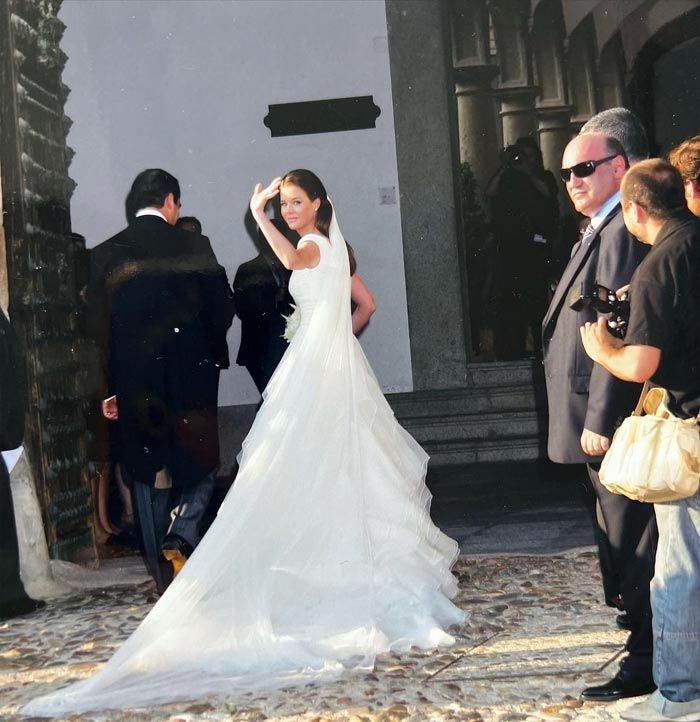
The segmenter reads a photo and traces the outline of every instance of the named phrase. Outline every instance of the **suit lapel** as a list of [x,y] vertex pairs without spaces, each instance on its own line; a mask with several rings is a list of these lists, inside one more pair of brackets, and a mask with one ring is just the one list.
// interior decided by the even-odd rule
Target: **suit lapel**
[[558,284],[543,323],[547,324],[553,316],[558,313],[568,294],[574,279],[588,260],[600,241],[600,236],[605,227],[617,216],[621,209],[619,203],[606,217],[594,233],[589,244],[585,247],[580,243],[570,260]]

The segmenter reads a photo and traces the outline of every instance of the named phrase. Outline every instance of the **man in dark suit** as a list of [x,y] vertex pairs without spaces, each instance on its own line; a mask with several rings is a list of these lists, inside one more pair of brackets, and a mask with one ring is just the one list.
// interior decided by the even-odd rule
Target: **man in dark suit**
[[132,186],[127,206],[132,219],[127,228],[93,250],[88,298],[90,306],[102,312],[102,343],[107,385],[103,405],[104,417],[117,422],[113,451],[132,490],[148,564],[161,591],[168,581],[158,563],[159,548],[177,572],[200,539],[200,524],[210,499],[219,462],[217,407],[219,371],[229,365],[226,333],[234,313],[232,293],[224,270],[217,262],[207,237],[175,228],[180,208],[180,186],[173,176],[158,168],[139,173]]
[[[241,320],[241,340],[236,363],[247,368],[260,394],[264,390],[289,344],[283,337],[286,322],[284,317],[290,315],[293,311],[288,285],[291,274],[280,262],[259,232],[258,244],[261,250],[258,256],[240,265],[235,274],[233,285],[236,312]],[[295,245],[299,237],[282,222],[274,221],[279,230],[287,236]]]
[[550,422],[548,445],[549,458],[558,463],[586,463],[604,525],[620,590],[632,628],[626,646],[628,654],[621,662],[619,671],[608,684],[586,688],[581,695],[586,700],[609,701],[646,693],[653,689],[651,670],[652,639],[649,585],[653,572],[656,538],[655,520],[652,507],[609,492],[599,483],[598,470],[615,428],[633,409],[640,393],[639,385],[623,382],[590,360],[582,346],[579,328],[587,322],[596,320],[597,313],[588,306],[577,312],[569,307],[570,292],[585,282],[596,282],[614,290],[628,284],[634,271],[646,254],[646,247],[629,234],[624,224],[619,201],[619,187],[628,164],[624,150],[617,140],[602,135],[592,134],[575,137],[564,150],[562,176],[575,209],[591,220],[581,240],[574,248],[543,322],[543,347]]
[[[624,149],[629,164],[633,165],[649,156],[649,145],[645,129],[639,118],[628,109],[621,106],[604,110],[591,117],[582,127],[579,135],[600,134],[612,137],[619,141]],[[600,566],[606,602],[609,606],[619,609],[624,609],[619,582],[607,540],[604,520],[599,510],[592,509],[595,516],[594,530],[598,547]],[[630,629],[630,622],[627,613],[623,611],[615,620],[621,629]],[[587,500],[595,508],[595,495],[589,482]]]

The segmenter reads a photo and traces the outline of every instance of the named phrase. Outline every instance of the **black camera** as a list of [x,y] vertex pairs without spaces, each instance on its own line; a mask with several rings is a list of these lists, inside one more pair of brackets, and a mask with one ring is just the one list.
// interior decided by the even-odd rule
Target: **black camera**
[[579,311],[585,307],[590,307],[603,314],[609,315],[610,318],[607,323],[611,334],[620,338],[624,338],[630,313],[630,304],[626,292],[618,299],[615,292],[595,282],[583,281],[578,288],[572,289],[569,298],[569,307],[575,311]]
[[507,146],[503,149],[502,162],[503,167],[519,167],[524,164],[525,158],[523,151],[517,144]]

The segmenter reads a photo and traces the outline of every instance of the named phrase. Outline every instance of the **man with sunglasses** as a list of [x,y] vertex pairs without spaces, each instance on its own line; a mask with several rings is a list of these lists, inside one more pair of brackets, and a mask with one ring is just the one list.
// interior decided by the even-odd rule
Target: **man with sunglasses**
[[656,542],[656,530],[653,511],[650,506],[610,493],[599,483],[598,470],[615,428],[634,409],[641,386],[619,380],[602,367],[594,364],[583,349],[579,328],[587,322],[598,320],[596,311],[587,306],[575,312],[568,302],[571,291],[581,287],[582,282],[597,283],[615,290],[629,283],[633,273],[646,254],[647,248],[630,234],[625,227],[620,206],[620,185],[628,164],[624,149],[618,140],[599,134],[585,134],[574,138],[565,149],[560,175],[576,210],[590,220],[581,239],[575,246],[543,322],[543,347],[549,414],[548,455],[553,462],[571,464],[585,463],[596,498],[596,509],[600,528],[605,535],[605,549],[609,551],[631,629],[626,648],[628,653],[614,678],[605,684],[584,689],[581,697],[593,701],[610,701],[647,693],[654,688],[651,671],[652,640],[649,583],[652,577]]

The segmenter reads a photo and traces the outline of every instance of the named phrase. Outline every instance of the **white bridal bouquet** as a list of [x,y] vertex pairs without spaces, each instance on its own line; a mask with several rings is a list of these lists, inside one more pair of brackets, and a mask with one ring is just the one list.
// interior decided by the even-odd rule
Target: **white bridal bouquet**
[[294,312],[286,316],[282,314],[283,318],[285,318],[286,323],[284,332],[282,336],[288,343],[291,341],[299,326],[301,318],[301,310],[294,304],[290,304]]

